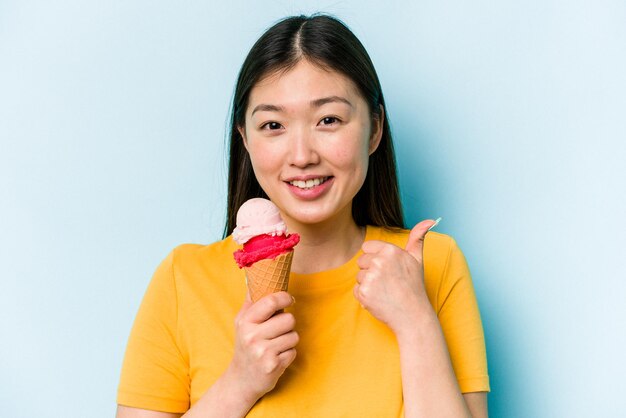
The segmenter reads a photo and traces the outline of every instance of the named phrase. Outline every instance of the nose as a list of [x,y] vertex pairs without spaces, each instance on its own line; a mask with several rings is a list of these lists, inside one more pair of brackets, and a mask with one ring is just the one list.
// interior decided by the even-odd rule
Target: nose
[[294,132],[290,139],[289,144],[288,163],[293,166],[304,168],[308,166],[317,164],[321,161],[317,149],[317,145],[313,136],[305,127]]

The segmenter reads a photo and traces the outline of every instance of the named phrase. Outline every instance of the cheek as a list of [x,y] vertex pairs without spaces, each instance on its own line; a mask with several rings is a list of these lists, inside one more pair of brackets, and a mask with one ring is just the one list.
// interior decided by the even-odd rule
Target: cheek
[[268,159],[261,153],[253,149],[249,149],[249,154],[254,174],[255,177],[263,189],[267,188],[266,187],[266,179],[270,174],[272,170]]
[[346,167],[350,166],[353,159],[354,159],[352,155],[350,150],[346,148],[340,148],[336,151],[335,156],[335,161],[337,161],[338,165],[342,167]]
[[343,141],[344,145],[336,148],[335,156],[335,160],[338,166],[350,171],[355,174],[366,173],[368,165],[369,159],[367,140],[363,139],[359,141],[354,141],[348,146],[344,146],[349,141]]
[[270,168],[274,162],[274,160],[276,157],[276,153],[272,152],[268,148],[261,146],[258,142],[253,145],[248,144],[248,152],[253,166],[255,170],[265,170]]

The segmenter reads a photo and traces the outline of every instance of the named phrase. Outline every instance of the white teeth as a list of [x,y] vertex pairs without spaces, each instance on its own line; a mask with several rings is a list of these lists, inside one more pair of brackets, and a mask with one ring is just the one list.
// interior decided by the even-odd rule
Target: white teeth
[[299,188],[304,189],[309,189],[313,187],[317,186],[325,182],[328,178],[329,177],[324,177],[320,178],[312,179],[304,181],[300,180],[291,181],[290,184]]

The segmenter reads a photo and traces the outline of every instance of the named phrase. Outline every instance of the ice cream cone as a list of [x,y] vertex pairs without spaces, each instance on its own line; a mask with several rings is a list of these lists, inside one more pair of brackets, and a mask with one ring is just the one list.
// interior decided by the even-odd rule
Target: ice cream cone
[[248,267],[244,267],[246,274],[246,280],[252,301],[255,302],[264,296],[272,293],[287,290],[293,254],[293,250],[286,253],[281,254],[274,259],[266,259],[260,260]]

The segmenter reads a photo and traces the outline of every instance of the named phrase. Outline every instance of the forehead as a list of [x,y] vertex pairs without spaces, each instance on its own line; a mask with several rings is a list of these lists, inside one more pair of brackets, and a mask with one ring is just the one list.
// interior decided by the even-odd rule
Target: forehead
[[303,103],[308,103],[313,100],[325,97],[336,96],[344,97],[351,101],[356,102],[360,101],[364,102],[354,82],[341,73],[312,64],[306,60],[301,60],[294,67],[287,70],[272,73],[262,78],[251,90],[249,100],[249,109],[254,105],[262,103],[287,105],[291,104],[295,105]]

